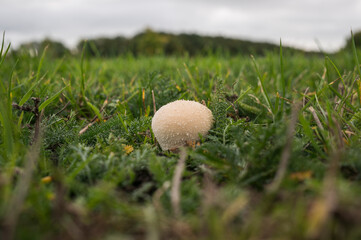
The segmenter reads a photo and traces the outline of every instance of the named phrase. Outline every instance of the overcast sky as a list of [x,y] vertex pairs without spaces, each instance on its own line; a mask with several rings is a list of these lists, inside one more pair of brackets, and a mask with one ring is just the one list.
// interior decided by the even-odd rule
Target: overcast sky
[[278,43],[281,38],[284,45],[289,45],[311,50],[317,50],[317,40],[324,50],[332,51],[342,47],[346,38],[350,36],[350,30],[356,31],[361,30],[361,0],[227,0],[133,0],[129,1],[117,0],[0,0],[0,31],[6,31],[6,39],[16,46],[22,42],[42,39],[47,37],[64,42],[68,47],[74,47],[80,38],[89,38],[101,36],[113,36],[120,35],[131,36],[147,27],[158,30],[176,33],[183,32],[210,35],[221,35],[237,38]]

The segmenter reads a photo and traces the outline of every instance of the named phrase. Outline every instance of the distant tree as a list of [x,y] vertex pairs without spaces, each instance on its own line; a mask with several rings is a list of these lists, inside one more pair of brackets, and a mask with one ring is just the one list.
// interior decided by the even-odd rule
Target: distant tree
[[[137,55],[146,55],[146,56],[163,54],[166,55],[184,55],[186,54],[191,56],[213,54],[227,56],[232,56],[241,54],[246,55],[252,54],[257,55],[264,55],[268,52],[279,52],[279,46],[275,44],[260,42],[254,42],[217,36],[218,37],[202,36],[195,34],[173,34],[161,32],[156,32],[149,28],[131,38],[120,37],[112,38],[100,38],[88,40],[86,44],[84,40],[80,41],[77,48],[80,53],[85,45],[85,52],[91,56],[112,57],[130,53]],[[284,49],[289,51],[303,52],[303,51],[283,46]]]
[[44,39],[40,44],[40,53],[46,46],[48,47],[47,51],[47,55],[51,57],[56,58],[62,57],[70,52],[61,42],[50,40],[52,39]]
[[16,52],[18,53],[20,52],[24,52],[28,53],[33,56],[35,56],[39,55],[40,46],[40,42],[35,42],[35,41],[33,42],[29,42],[21,44],[18,48]]
[[77,48],[78,52],[82,52],[84,46],[86,46],[85,50],[88,56],[96,56],[111,57],[115,57],[126,53],[130,51],[129,46],[129,41],[127,38],[120,36],[113,38],[100,38],[88,40],[82,40],[78,43]]
[[53,58],[58,58],[62,57],[70,52],[61,42],[55,41],[52,40],[47,38],[40,42],[32,42],[21,44],[19,48],[18,47],[18,51],[24,51],[28,52],[32,55],[41,55],[45,48],[45,47],[49,48],[47,50],[47,56]]
[[178,37],[171,35],[168,36],[168,40],[167,42],[164,46],[164,54],[169,55],[182,55],[185,53],[185,49],[182,43]]
[[133,53],[138,54],[151,55],[160,54],[164,54],[165,50],[165,46],[169,43],[170,39],[168,35],[155,32],[152,29],[148,28],[145,31],[140,33],[136,35],[131,39]]

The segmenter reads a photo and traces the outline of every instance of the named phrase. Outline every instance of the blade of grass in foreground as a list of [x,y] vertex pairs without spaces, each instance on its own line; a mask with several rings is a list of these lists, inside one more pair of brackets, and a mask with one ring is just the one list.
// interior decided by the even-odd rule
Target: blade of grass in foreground
[[352,46],[353,52],[356,64],[356,68],[358,71],[359,76],[358,83],[358,94],[360,105],[361,103],[361,79],[360,81],[361,75],[361,71],[359,62],[357,52],[356,46],[355,44],[353,32],[351,30]]
[[284,105],[286,96],[286,84],[284,74],[284,64],[283,57],[282,42],[280,38],[280,54],[279,52],[280,58],[280,62],[281,80],[282,95],[281,106],[281,112],[283,112]]
[[3,138],[3,142],[4,150],[6,150],[5,155],[5,156],[10,157],[11,154],[13,150],[14,141],[13,130],[13,126],[11,117],[9,114],[7,106],[6,106],[3,101],[0,105],[0,122],[3,128],[3,134],[2,132]]
[[348,99],[351,95],[355,81],[353,81],[348,91],[346,90],[348,89],[345,83],[344,79],[340,73],[339,69],[337,67],[332,60],[328,57],[325,58],[330,62],[337,73],[338,77],[341,79],[343,86],[345,90],[344,96],[343,96],[331,86],[329,84],[330,89],[341,99],[341,103],[338,106],[338,113],[340,113],[341,109],[342,109],[344,104],[349,105],[347,106],[353,110],[353,111],[357,111],[356,107],[352,106],[352,104],[349,104],[351,103],[347,101]]
[[100,121],[103,121],[101,114],[98,108],[92,104],[88,101],[87,102],[88,106],[91,108],[96,115]]
[[199,95],[200,91],[199,92],[199,87],[192,74],[189,68],[185,62],[184,65],[184,66],[187,74],[189,78],[194,89],[195,90],[197,95]]
[[54,95],[50,98],[43,102],[39,107],[39,111],[43,110],[43,109],[47,106],[59,96],[69,85],[67,85]]
[[306,120],[302,114],[300,114],[300,118],[299,120],[304,130],[305,135],[307,136],[309,140],[311,145],[319,154],[321,156],[324,158],[326,158],[326,156],[319,146],[316,142],[314,138],[314,135],[311,128],[310,123]]
[[251,55],[251,58],[257,74],[259,81],[261,86],[262,94],[264,97],[268,106],[271,111],[273,117],[274,119],[274,110],[271,104],[269,96],[267,90],[265,89],[264,82],[265,75],[262,77],[259,70],[258,66],[255,59],[253,55]]
[[10,114],[12,114],[12,80],[14,72],[19,60],[17,60],[14,65],[11,71],[9,79],[9,84],[7,94],[8,106]]
[[85,99],[85,80],[84,63],[84,59],[85,51],[87,43],[88,42],[84,42],[84,43],[81,55],[80,69],[81,71],[81,93],[83,98]]
[[[0,101],[0,121],[1,125],[3,128],[2,132],[3,144],[5,152],[4,151],[5,158],[9,158],[13,151],[14,147],[14,128],[12,122],[12,108],[8,106],[12,103],[7,103],[7,101]],[[5,33],[4,31],[2,42],[0,53],[0,68],[5,59],[10,48],[10,43],[4,54],[3,53],[5,37]],[[8,101],[10,101],[10,99],[9,90],[6,90],[5,86],[1,80],[0,81],[1,85],[0,92],[0,97],[1,99],[5,99],[8,94]],[[9,88],[11,88],[11,79],[12,77],[10,77],[10,84]],[[2,152],[0,149],[0,153]],[[12,76],[12,72],[11,75]]]
[[30,88],[23,97],[20,101],[19,104],[21,106],[30,98],[32,94],[34,89],[41,83],[44,78],[40,78],[40,71],[42,67],[45,56],[48,46],[45,47],[40,60],[39,63],[37,71],[35,80],[35,84],[31,87]]
[[3,36],[0,52],[0,68],[1,66],[2,65],[9,50],[10,50],[11,45],[10,43],[5,51],[4,56],[3,53],[5,42],[5,32],[3,32]]

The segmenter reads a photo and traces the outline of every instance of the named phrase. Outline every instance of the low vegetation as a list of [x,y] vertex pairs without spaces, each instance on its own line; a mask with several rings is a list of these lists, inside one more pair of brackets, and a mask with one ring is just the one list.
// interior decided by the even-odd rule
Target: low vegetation
[[[259,55],[239,55],[221,56],[216,54],[173,56],[158,55],[150,56],[127,54],[111,58],[93,57],[85,50],[78,56],[65,55],[61,58],[54,58],[45,47],[40,56],[32,55],[25,51],[10,54],[4,43],[0,50],[0,231],[1,239],[256,239],[360,239],[361,175],[361,106],[360,53],[354,45],[333,56],[309,55],[282,48]],[[202,101],[213,111],[214,125],[207,136],[201,136],[200,142],[181,148],[178,152],[162,151],[157,143],[151,128],[151,121],[156,109],[176,99]]]

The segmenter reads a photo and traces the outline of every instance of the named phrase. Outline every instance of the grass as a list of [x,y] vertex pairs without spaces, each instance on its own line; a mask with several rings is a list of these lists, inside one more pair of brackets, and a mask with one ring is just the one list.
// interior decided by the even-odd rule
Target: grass
[[[269,53],[265,56],[240,56],[227,58],[213,55],[204,57],[134,57],[130,55],[110,59],[67,56],[61,59],[52,59],[46,56],[32,56],[25,53],[15,59],[3,45],[1,49],[0,68],[1,87],[0,120],[0,206],[1,234],[4,238],[31,239],[261,239],[357,239],[361,237],[360,222],[361,164],[360,69],[357,50],[321,57],[292,54],[281,48],[280,53]],[[151,120],[154,113],[152,91],[157,109],[169,102],[179,99],[204,100],[214,115],[215,123],[209,134],[202,137],[199,146],[190,146],[178,153],[160,151],[151,129]]]

